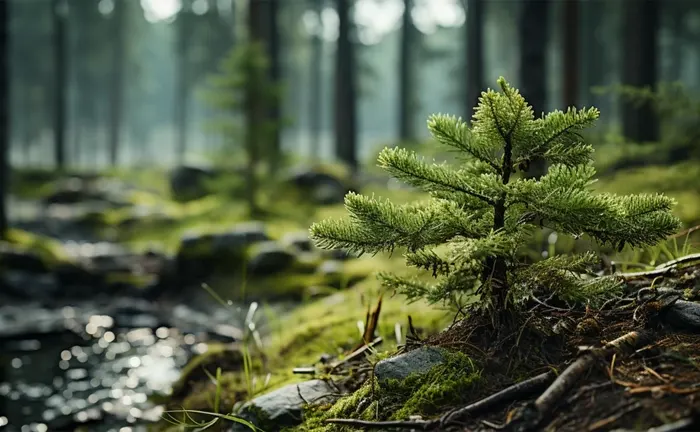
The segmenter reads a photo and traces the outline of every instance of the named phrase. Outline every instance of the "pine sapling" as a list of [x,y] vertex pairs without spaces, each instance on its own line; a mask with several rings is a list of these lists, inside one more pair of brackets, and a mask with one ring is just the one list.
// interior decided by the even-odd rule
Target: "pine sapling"
[[[428,193],[426,201],[398,205],[386,200],[350,193],[344,198],[349,217],[321,221],[310,226],[311,237],[320,248],[340,248],[356,253],[375,253],[403,248],[407,265],[431,271],[437,282],[431,284],[386,273],[378,275],[384,287],[405,294],[409,300],[426,299],[433,303],[449,301],[457,295],[473,296],[472,312],[489,312],[493,316],[516,311],[532,296],[548,294],[566,301],[600,303],[620,290],[622,284],[616,277],[590,277],[590,267],[597,262],[596,254],[558,255],[527,265],[519,253],[537,229],[544,227],[576,237],[586,235],[602,243],[619,247],[653,245],[676,231],[681,223],[670,211],[675,201],[661,194],[647,194],[624,196],[594,192],[591,187],[595,173],[592,163],[593,147],[585,142],[579,132],[599,119],[599,111],[595,108],[555,111],[537,118],[523,97],[501,77],[498,81],[500,92],[489,89],[481,94],[470,126],[459,118],[442,114],[432,115],[427,122],[430,133],[439,142],[459,152],[460,166],[427,162],[411,151],[401,148],[386,148],[379,153],[378,164],[394,177]],[[546,174],[538,179],[525,178],[521,175],[537,157],[550,164]]]
[[257,197],[260,184],[258,172],[261,165],[266,166],[270,176],[275,174],[273,167],[277,166],[280,156],[273,148],[273,134],[281,125],[269,119],[270,110],[280,103],[281,85],[270,80],[269,75],[270,62],[263,45],[258,42],[249,42],[235,46],[221,61],[220,72],[209,79],[209,86],[204,96],[209,105],[220,115],[211,125],[223,136],[225,157],[236,161],[235,152],[242,150],[246,161],[245,171],[246,197],[251,216],[258,216],[261,212]]

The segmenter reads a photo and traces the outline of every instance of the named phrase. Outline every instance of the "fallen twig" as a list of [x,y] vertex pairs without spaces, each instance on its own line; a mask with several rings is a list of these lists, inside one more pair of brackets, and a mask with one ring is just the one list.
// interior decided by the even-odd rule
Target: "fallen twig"
[[646,345],[650,338],[649,333],[633,331],[606,344],[603,348],[592,350],[575,361],[560,375],[556,379],[534,403],[529,404],[515,416],[514,421],[521,423],[519,430],[533,430],[563,399],[566,394],[572,389],[574,385],[596,362],[600,357],[607,358],[614,354],[628,353],[642,345]]
[[349,355],[345,358],[333,364],[330,369],[328,373],[331,374],[339,367],[357,358],[363,354],[370,349],[382,343],[383,339],[380,337],[376,337],[371,343],[364,345],[359,348],[355,350]]
[[620,277],[627,281],[634,279],[662,276],[666,275],[672,271],[677,269],[680,265],[700,262],[700,253],[692,254],[676,259],[664,263],[651,270],[638,272],[624,273],[616,274]]
[[552,370],[529,379],[515,384],[505,389],[483,399],[459,409],[449,412],[443,416],[440,422],[443,425],[452,423],[471,414],[508,402],[521,398],[522,396],[531,394],[554,380],[556,374]]

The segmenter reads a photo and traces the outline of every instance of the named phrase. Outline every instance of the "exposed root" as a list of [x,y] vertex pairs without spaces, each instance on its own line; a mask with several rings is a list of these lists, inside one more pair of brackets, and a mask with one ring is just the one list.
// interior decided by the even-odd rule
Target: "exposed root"
[[554,409],[572,389],[578,380],[594,366],[598,359],[610,357],[614,354],[627,354],[649,343],[651,339],[650,333],[633,331],[626,334],[608,343],[601,349],[594,349],[579,358],[565,370],[535,402],[527,405],[511,419],[511,429],[518,431],[527,431],[534,430]]

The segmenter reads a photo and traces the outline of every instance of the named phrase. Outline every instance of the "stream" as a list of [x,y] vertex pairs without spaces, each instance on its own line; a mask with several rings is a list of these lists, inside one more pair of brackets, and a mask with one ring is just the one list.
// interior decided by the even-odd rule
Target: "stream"
[[181,304],[166,310],[159,306],[130,298],[89,301],[80,304],[51,309],[38,304],[10,305],[0,307],[0,431],[70,431],[82,425],[90,431],[146,431],[146,424],[159,420],[163,409],[151,401],[151,396],[168,393],[178,378],[181,369],[193,355],[204,352],[208,341],[230,342],[240,337],[240,331],[230,323],[247,311],[234,311],[221,307],[203,312]]
[[[127,287],[105,289],[76,278],[77,285],[60,279],[54,272],[38,271],[24,260],[22,266],[12,263],[0,276],[0,342],[0,432],[28,432],[84,430],[98,432],[127,432],[146,431],[149,424],[160,420],[164,410],[157,402],[160,396],[167,395],[179,378],[181,370],[193,356],[206,352],[208,342],[233,343],[241,340],[243,328],[254,328],[260,338],[265,336],[265,316],[278,314],[289,309],[289,304],[270,305],[264,314],[255,303],[249,305],[219,304],[203,290],[194,289],[175,298],[165,295],[156,300]],[[94,209],[92,205],[73,204],[44,207],[35,201],[24,201],[9,197],[10,227],[50,237],[61,242],[66,253],[77,262],[106,273],[148,267],[148,259],[130,254],[122,245],[105,241],[87,233],[79,221],[79,216]]]

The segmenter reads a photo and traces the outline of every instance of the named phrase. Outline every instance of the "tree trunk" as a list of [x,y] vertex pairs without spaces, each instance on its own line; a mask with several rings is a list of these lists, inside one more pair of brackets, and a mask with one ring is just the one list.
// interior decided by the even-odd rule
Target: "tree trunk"
[[[257,171],[260,160],[261,133],[266,114],[265,107],[260,97],[255,94],[255,89],[253,85],[246,85],[245,90],[245,111],[246,123],[244,135],[247,156],[246,171],[246,197],[248,204],[249,215],[254,218],[260,215],[261,211],[258,205],[257,198],[258,186]],[[266,14],[264,0],[250,0],[248,14],[248,31],[251,44],[264,44],[266,37],[269,33],[265,25],[269,23],[265,18]]]
[[9,158],[10,144],[9,117],[8,106],[10,102],[9,95],[9,79],[8,75],[9,65],[9,31],[8,0],[0,0],[0,238],[5,238],[8,229],[7,198],[9,191],[9,173],[10,169]]
[[[623,75],[623,84],[631,86],[655,89],[657,80],[657,35],[659,24],[660,7],[657,0],[625,0],[623,47],[624,56]],[[652,106],[646,104],[640,107],[629,101],[623,101],[623,134],[629,139],[636,142],[653,142],[659,139],[659,130],[658,119]]]
[[606,59],[608,55],[608,44],[600,29],[603,25],[606,13],[604,2],[608,0],[587,0],[580,3],[580,10],[582,18],[581,26],[585,33],[581,40],[581,78],[584,88],[585,102],[586,106],[594,106],[604,111],[607,106],[607,99],[591,92],[593,87],[604,86],[606,82]]
[[[546,62],[547,54],[550,0],[524,0],[521,13],[519,25],[521,46],[520,55],[520,89],[522,94],[533,108],[536,117],[540,116],[546,110],[547,84],[547,66]],[[546,165],[543,159],[531,161],[527,176],[536,178],[542,176],[546,171]]]
[[176,18],[177,32],[176,36],[177,40],[176,54],[177,56],[176,79],[175,110],[176,146],[176,158],[178,165],[183,165],[185,162],[188,140],[188,125],[190,81],[190,64],[189,60],[190,50],[190,27],[191,11],[189,5],[190,1],[184,1],[181,10]]
[[[323,100],[322,96],[323,58],[323,40],[320,34],[314,34],[312,37],[312,49],[309,79],[310,77],[309,121],[311,152],[311,158],[315,160],[319,159],[321,148],[322,112]],[[313,0],[313,10],[317,14],[319,25],[321,25],[321,15],[323,7],[323,0]],[[323,29],[319,28],[319,33]]]
[[336,58],[335,83],[335,99],[334,103],[335,121],[334,127],[335,131],[336,157],[342,162],[348,165],[352,172],[356,173],[358,169],[357,153],[356,108],[356,78],[354,44],[352,40],[351,30],[352,26],[350,16],[351,0],[336,0],[337,10],[339,21],[339,29]]
[[477,106],[479,97],[483,89],[483,64],[484,60],[483,55],[483,35],[484,7],[483,0],[469,0],[467,4],[466,17],[467,15],[466,30],[466,54],[465,58],[466,62],[465,68],[467,77],[464,105],[464,111],[465,119],[470,120],[474,109]]
[[578,102],[579,84],[579,0],[568,0],[564,2],[563,37],[563,74],[563,92],[564,106],[569,107],[576,106]]
[[66,0],[53,0],[52,4],[53,8],[52,12],[54,33],[53,38],[54,70],[54,119],[53,129],[54,135],[54,148],[55,164],[57,169],[61,170],[65,168],[66,158],[65,138],[66,120],[66,111],[68,108],[66,104],[67,76],[67,68],[66,55],[67,57],[65,24],[67,19],[68,7]]
[[[279,0],[267,0],[267,41],[267,51],[270,62],[270,67],[269,74],[271,82],[275,85],[281,83],[282,74],[282,70],[280,50],[280,36],[278,20],[279,10]],[[274,101],[269,108],[269,119],[275,126],[270,138],[270,150],[272,154],[270,158],[270,175],[276,175],[282,154],[281,143],[281,112],[280,103]]]
[[404,0],[404,9],[401,36],[399,74],[399,137],[401,141],[408,142],[413,142],[416,138],[414,123],[414,117],[416,100],[415,96],[416,80],[416,62],[414,56],[416,52],[415,40],[417,36],[417,30],[414,25],[411,13],[414,4],[414,0]]
[[118,166],[118,154],[121,136],[123,103],[124,95],[124,71],[125,49],[125,18],[126,14],[127,0],[116,0],[114,4],[114,10],[112,18],[114,28],[113,29],[114,46],[112,62],[112,82],[110,83],[111,97],[109,127],[109,161],[112,166]]

